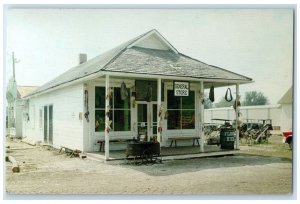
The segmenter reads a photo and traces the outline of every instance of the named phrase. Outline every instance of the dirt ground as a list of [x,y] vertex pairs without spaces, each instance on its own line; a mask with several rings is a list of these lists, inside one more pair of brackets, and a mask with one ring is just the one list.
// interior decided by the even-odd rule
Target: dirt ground
[[211,195],[291,195],[292,191],[292,153],[287,144],[281,144],[281,136],[271,136],[269,144],[258,144],[250,146],[242,143],[240,153],[232,156],[215,157],[181,160],[172,160],[150,165],[128,165],[124,160],[105,163],[88,159],[72,158],[60,153],[56,150],[40,146],[32,146],[24,143],[19,140],[7,140],[6,146],[10,146],[7,155],[13,155],[19,163],[21,171],[18,173],[12,173],[11,168],[12,166],[10,162],[6,162],[6,177],[5,184],[7,196],[11,196],[15,194],[73,194],[121,195],[197,195],[195,196]]

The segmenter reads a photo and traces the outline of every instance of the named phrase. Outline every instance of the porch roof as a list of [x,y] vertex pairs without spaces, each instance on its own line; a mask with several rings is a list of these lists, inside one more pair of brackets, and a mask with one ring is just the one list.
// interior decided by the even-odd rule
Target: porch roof
[[[180,53],[164,38],[163,38],[159,32],[154,29],[131,40],[126,42],[115,48],[84,63],[74,67],[27,95],[26,97],[40,93],[41,93],[49,89],[55,88],[67,83],[75,81],[94,74],[105,74],[105,72],[131,73],[134,74],[148,74],[164,76],[170,76],[186,78],[212,79],[216,82],[222,80],[224,81],[237,80],[241,83],[248,83],[252,81],[252,79],[230,71],[211,65],[209,65]],[[157,41],[170,49],[155,49],[145,48],[139,46],[140,41],[151,37],[155,36]]]

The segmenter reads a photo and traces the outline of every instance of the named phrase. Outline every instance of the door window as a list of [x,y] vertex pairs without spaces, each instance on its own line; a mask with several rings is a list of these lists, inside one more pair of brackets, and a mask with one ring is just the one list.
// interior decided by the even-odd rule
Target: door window
[[140,136],[144,134],[147,140],[151,140],[152,137],[157,135],[157,104],[155,104],[152,102],[150,103],[142,103],[137,105],[137,115],[138,123],[137,121],[138,131],[138,135]]
[[147,135],[148,129],[148,111],[147,104],[138,104],[138,123],[137,121],[138,129],[138,135]]

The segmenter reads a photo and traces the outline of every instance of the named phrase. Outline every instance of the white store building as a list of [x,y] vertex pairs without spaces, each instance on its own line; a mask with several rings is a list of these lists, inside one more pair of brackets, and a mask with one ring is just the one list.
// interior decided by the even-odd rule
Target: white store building
[[[117,144],[110,144],[108,140],[119,139],[130,139],[143,136],[147,141],[154,140],[160,142],[161,147],[170,145],[169,137],[200,137],[200,152],[205,152],[203,138],[204,110],[203,103],[204,89],[210,88],[213,83],[215,88],[235,84],[237,96],[239,92],[239,85],[252,82],[252,79],[215,66],[209,65],[180,53],[156,30],[152,30],[90,60],[86,61],[86,56],[81,55],[81,63],[24,97],[24,114],[30,117],[23,117],[23,136],[35,141],[40,141],[48,144],[56,148],[63,146],[87,152],[99,150],[98,140],[105,140],[105,158],[109,160],[109,150],[125,148]],[[235,147],[238,148],[238,141]]]

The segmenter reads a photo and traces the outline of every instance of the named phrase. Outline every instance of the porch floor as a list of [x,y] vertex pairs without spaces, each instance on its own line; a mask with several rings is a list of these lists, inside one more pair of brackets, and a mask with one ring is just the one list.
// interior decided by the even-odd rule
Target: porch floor
[[[202,157],[217,156],[228,155],[233,154],[238,152],[240,150],[230,150],[220,149],[220,146],[214,145],[205,145],[204,148],[205,152],[200,152],[200,147],[198,146],[188,146],[166,147],[161,147],[161,151],[160,158],[163,160],[182,159],[195,158]],[[109,154],[109,160],[122,160],[126,159],[125,150],[111,150]],[[97,160],[105,160],[105,153],[103,152],[96,151],[92,152],[87,152],[85,153],[89,158]]]

